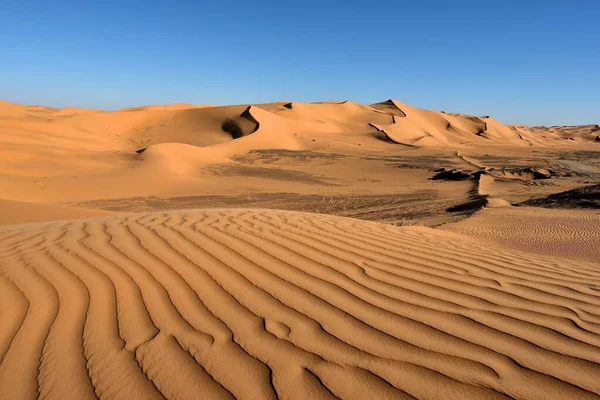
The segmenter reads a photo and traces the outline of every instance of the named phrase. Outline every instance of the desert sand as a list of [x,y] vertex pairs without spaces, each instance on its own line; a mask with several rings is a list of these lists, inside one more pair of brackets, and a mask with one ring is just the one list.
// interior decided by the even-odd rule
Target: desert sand
[[289,102],[225,106],[180,104],[133,107],[110,112],[69,107],[61,109],[0,102],[0,399],[268,398],[571,399],[600,398],[600,128],[596,125],[571,127],[532,127],[503,124],[491,117],[421,109],[393,100],[367,105],[344,101],[312,103]]

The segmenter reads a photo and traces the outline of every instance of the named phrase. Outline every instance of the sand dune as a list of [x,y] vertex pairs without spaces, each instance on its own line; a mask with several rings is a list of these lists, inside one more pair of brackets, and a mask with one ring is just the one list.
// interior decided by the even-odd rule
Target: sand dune
[[100,219],[0,227],[0,316],[0,398],[8,398],[358,398],[521,398],[534,399],[597,398],[600,393],[600,301],[600,273],[594,264],[536,256],[479,245],[463,236],[421,227],[397,227],[337,217],[290,212],[217,210],[138,214]]
[[[600,214],[594,211],[600,168],[596,140],[597,125],[548,128],[505,125],[491,117],[425,110],[392,99],[367,106],[349,101],[306,103],[292,101],[224,106],[180,104],[135,107],[113,111],[0,104],[0,399],[129,398],[296,398],[559,399],[600,397]],[[544,205],[552,210],[510,205]]]
[[531,132],[531,136],[544,139],[548,137],[560,138],[560,139],[573,141],[577,140],[594,141],[600,141],[600,128],[596,123],[591,125],[571,126],[557,126],[547,127],[541,126],[531,127],[517,126],[514,128],[520,131]]
[[[73,179],[77,179],[76,197],[89,193],[88,198],[141,196],[174,193],[173,187],[191,186],[203,178],[201,170],[206,165],[232,163],[235,158],[256,150],[319,150],[329,152],[362,154],[364,150],[394,152],[390,146],[430,149],[437,151],[449,149],[461,150],[475,148],[487,149],[491,146],[508,146],[512,148],[584,148],[595,141],[593,134],[580,133],[569,140],[554,128],[545,131],[535,128],[506,126],[490,117],[478,117],[419,109],[393,99],[372,105],[362,105],[348,101],[312,103],[291,102],[230,106],[196,106],[188,104],[137,107],[110,112],[71,108],[58,109],[39,106],[29,106],[0,102],[0,156],[4,161],[0,169],[0,184],[4,188],[3,199],[35,201],[51,193],[55,197],[73,187]],[[153,180],[153,186],[139,184]],[[592,126],[581,130],[593,131]]]

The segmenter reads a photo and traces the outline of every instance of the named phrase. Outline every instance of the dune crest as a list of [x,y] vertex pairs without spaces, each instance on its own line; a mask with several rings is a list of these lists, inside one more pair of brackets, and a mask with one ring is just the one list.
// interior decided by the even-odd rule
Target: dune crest
[[[144,106],[110,112],[72,108],[57,109],[38,106],[28,106],[4,102],[0,102],[0,141],[12,144],[0,152],[10,171],[18,175],[27,174],[33,164],[60,175],[71,170],[67,165],[83,170],[93,169],[96,174],[110,170],[111,166],[126,163],[137,166],[135,153],[158,146],[147,154],[157,153],[157,158],[165,160],[167,169],[182,170],[170,166],[172,149],[181,148],[185,158],[204,165],[210,162],[227,162],[233,157],[256,149],[312,149],[321,138],[337,135],[357,135],[365,145],[380,146],[375,140],[380,132],[387,141],[413,147],[438,148],[461,148],[493,145],[551,147],[580,146],[590,142],[597,143],[597,125],[576,128],[554,127],[545,129],[520,126],[507,126],[489,117],[478,117],[419,109],[393,99],[372,105],[363,105],[349,101],[312,103],[284,102],[253,105],[225,106],[196,106],[189,104],[176,104],[161,106]],[[94,169],[90,164],[89,151],[99,160]],[[114,155],[112,161],[107,157],[108,153]],[[257,125],[263,126],[257,132]]]
[[249,106],[240,115],[256,124],[254,130],[245,136],[208,147],[199,147],[181,143],[163,143],[150,146],[139,154],[149,168],[158,169],[165,168],[170,171],[182,174],[192,173],[199,167],[212,164],[224,163],[231,161],[231,157],[257,149],[273,149],[298,150],[302,148],[296,140],[291,137],[282,124],[280,117],[254,106]]

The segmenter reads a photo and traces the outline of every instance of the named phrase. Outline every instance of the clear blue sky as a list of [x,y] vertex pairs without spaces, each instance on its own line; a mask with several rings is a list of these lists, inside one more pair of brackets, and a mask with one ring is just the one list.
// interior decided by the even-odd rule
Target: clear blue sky
[[135,105],[177,102],[231,104],[284,100],[309,101],[347,99],[368,104],[392,97],[425,108],[495,116],[505,123],[552,124],[600,123],[600,0],[528,0],[318,1],[226,1],[36,1],[0,0],[0,99],[22,103],[112,109]]

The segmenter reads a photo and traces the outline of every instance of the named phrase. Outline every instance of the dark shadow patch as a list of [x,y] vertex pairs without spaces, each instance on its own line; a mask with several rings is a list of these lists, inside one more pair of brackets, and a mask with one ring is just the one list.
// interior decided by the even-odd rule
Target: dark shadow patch
[[450,207],[445,210],[453,213],[473,213],[484,207],[488,204],[487,196],[478,196],[477,198],[468,202],[455,206]]
[[240,115],[239,117],[231,118],[227,118],[222,124],[221,129],[225,132],[229,133],[233,139],[238,139],[244,136],[250,135],[258,130],[260,126],[259,122],[252,116],[250,110],[252,106],[248,106]]
[[433,171],[437,173],[429,180],[434,180],[457,181],[462,181],[474,179],[477,176],[473,173],[469,172],[464,172],[460,170],[456,169],[449,170],[445,168],[440,168]]
[[526,168],[502,168],[498,169],[494,168],[488,168],[487,171],[489,173],[493,176],[499,178],[505,178],[509,179],[514,178],[524,180],[532,180],[549,179],[558,174],[552,169],[548,168],[524,167]]
[[242,129],[238,123],[232,119],[226,119],[223,123],[221,127],[222,130],[228,133],[232,136],[233,139],[237,139],[243,137],[244,135]]
[[597,184],[563,192],[556,193],[542,198],[528,200],[520,203],[514,204],[516,206],[531,206],[549,208],[565,208],[596,209],[600,209],[600,184]]

